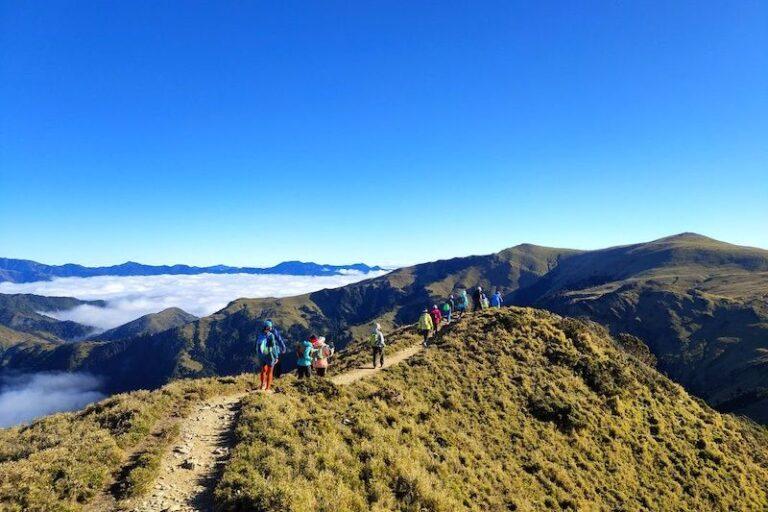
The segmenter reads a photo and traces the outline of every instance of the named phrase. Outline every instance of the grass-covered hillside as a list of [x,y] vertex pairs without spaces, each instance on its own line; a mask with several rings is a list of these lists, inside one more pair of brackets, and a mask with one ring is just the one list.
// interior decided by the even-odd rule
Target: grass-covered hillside
[[598,326],[536,310],[516,308],[477,314],[443,331],[435,346],[403,363],[358,383],[340,388],[326,381],[282,381],[276,395],[247,397],[236,430],[237,444],[215,494],[223,511],[457,511],[609,510],[614,511],[674,510],[709,511],[764,510],[768,507],[768,437],[763,429],[746,420],[720,414],[687,394],[681,387],[623,351]]

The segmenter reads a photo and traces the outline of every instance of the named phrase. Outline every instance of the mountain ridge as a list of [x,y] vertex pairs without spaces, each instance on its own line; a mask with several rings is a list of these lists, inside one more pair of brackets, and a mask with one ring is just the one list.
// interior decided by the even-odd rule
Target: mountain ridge
[[251,274],[258,275],[271,274],[317,276],[340,275],[351,272],[369,273],[383,271],[383,267],[356,263],[348,265],[329,265],[297,261],[286,261],[271,267],[262,268],[256,267],[239,267],[220,265],[201,267],[180,264],[170,265],[147,265],[130,261],[121,264],[109,266],[89,267],[76,264],[48,265],[29,260],[6,258],[0,258],[0,282],[22,283],[51,280],[58,277],[136,276],[171,275],[197,275],[206,273],[219,274]]
[[[313,333],[323,333],[341,349],[366,335],[372,321],[380,322],[387,330],[412,323],[425,306],[438,302],[456,290],[481,285],[488,291],[499,289],[509,305],[535,306],[568,316],[585,317],[607,326],[613,336],[630,335],[641,339],[652,351],[659,369],[714,406],[768,423],[768,278],[768,251],[728,244],[695,234],[685,233],[653,241],[592,251],[550,248],[525,243],[490,255],[460,257],[401,268],[387,274],[341,287],[287,298],[237,299],[212,315],[158,334],[111,343],[80,343],[78,347],[38,347],[29,341],[6,349],[0,364],[28,371],[77,369],[106,372],[112,380],[111,391],[122,391],[144,387],[157,387],[173,379],[237,374],[255,368],[255,339],[264,319],[271,318],[290,340],[303,339]],[[286,362],[290,369],[295,362],[289,357]]]

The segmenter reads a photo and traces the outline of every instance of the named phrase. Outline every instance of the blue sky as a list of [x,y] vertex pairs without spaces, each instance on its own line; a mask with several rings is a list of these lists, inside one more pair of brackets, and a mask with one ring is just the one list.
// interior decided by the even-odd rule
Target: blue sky
[[269,264],[288,259],[397,264],[494,251],[520,243],[589,248],[648,240],[683,231],[695,231],[730,242],[768,247],[768,4],[762,1],[652,2],[169,2],[32,2],[8,0],[0,4],[0,255],[56,263],[109,264],[133,259],[148,263]]

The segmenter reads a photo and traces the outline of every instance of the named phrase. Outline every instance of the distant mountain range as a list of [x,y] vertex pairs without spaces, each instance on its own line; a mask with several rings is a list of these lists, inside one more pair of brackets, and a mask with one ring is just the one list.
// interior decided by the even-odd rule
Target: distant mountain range
[[[23,371],[60,370],[84,370],[107,375],[111,391],[156,387],[176,378],[234,374],[255,369],[255,338],[265,318],[272,318],[291,341],[301,339],[314,332],[326,334],[340,349],[366,335],[372,321],[380,322],[387,330],[414,322],[422,308],[460,289],[481,286],[502,291],[507,305],[531,306],[570,316],[585,317],[607,326],[614,336],[630,335],[644,341],[658,361],[660,370],[720,410],[744,414],[768,424],[768,251],[728,244],[689,232],[649,242],[592,251],[550,248],[524,244],[491,255],[456,258],[399,269],[386,275],[341,287],[288,298],[238,299],[215,314],[158,333],[110,342],[84,342],[59,344],[8,334],[4,349],[0,351],[0,367]],[[295,361],[289,356],[285,363],[290,366]]]
[[0,282],[22,283],[51,280],[58,277],[130,276],[177,275],[192,275],[208,273],[215,274],[272,274],[307,276],[324,276],[341,275],[353,272],[366,273],[385,270],[378,266],[370,266],[360,263],[348,265],[327,265],[310,262],[288,261],[268,268],[246,267],[237,267],[222,265],[203,267],[183,265],[164,265],[158,266],[129,262],[118,265],[97,267],[88,267],[76,264],[48,265],[29,260],[0,258]]

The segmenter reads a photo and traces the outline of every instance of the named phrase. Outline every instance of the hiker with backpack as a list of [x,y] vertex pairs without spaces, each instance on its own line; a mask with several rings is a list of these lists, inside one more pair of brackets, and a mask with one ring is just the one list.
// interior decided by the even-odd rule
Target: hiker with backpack
[[373,368],[376,369],[377,355],[380,362],[380,367],[384,367],[384,349],[386,345],[385,339],[379,323],[375,323],[373,326],[372,333],[370,336],[370,344],[372,349],[373,359]]
[[439,330],[442,319],[442,315],[437,305],[433,305],[432,310],[431,308],[430,314],[433,324],[433,328],[436,334]]
[[480,298],[481,309],[488,309],[489,307],[489,302],[488,298],[484,292],[482,292]]
[[[310,378],[311,374],[310,368],[315,354],[315,350],[311,341],[306,340],[298,342],[295,347],[297,359],[297,374],[299,379]],[[319,338],[313,335],[310,339],[315,341]]]
[[[284,355],[287,351],[287,347],[285,342],[281,334],[279,329],[274,324],[270,318],[265,321],[265,325],[268,325],[271,331],[274,335],[278,345],[280,348],[280,356]],[[273,378],[276,379],[281,377],[282,373],[282,363],[283,357],[279,357],[273,369]]]
[[503,303],[503,298],[500,291],[496,290],[491,299],[491,307],[496,308],[501,308],[501,307]]
[[281,354],[285,351],[283,344],[282,349],[277,337],[273,331],[273,326],[271,321],[267,320],[261,333],[257,340],[258,352],[261,367],[260,378],[260,390],[270,391],[274,376],[274,368],[278,362]]
[[478,286],[472,296],[473,302],[473,311],[478,311],[482,309],[482,298],[484,295],[482,287]]
[[432,318],[427,309],[424,309],[418,320],[417,325],[417,329],[423,337],[423,346],[427,348],[430,334],[434,328]]
[[329,364],[329,358],[335,353],[335,347],[326,343],[326,338],[321,336],[313,344],[313,348],[315,352],[314,358],[312,363],[312,367],[319,378],[320,377],[325,377]]
[[447,324],[451,323],[452,317],[452,308],[450,302],[446,301],[442,306],[442,310],[441,313],[442,317],[446,324]]
[[469,306],[469,299],[466,290],[462,289],[459,295],[456,305],[457,318],[461,318],[467,310]]

